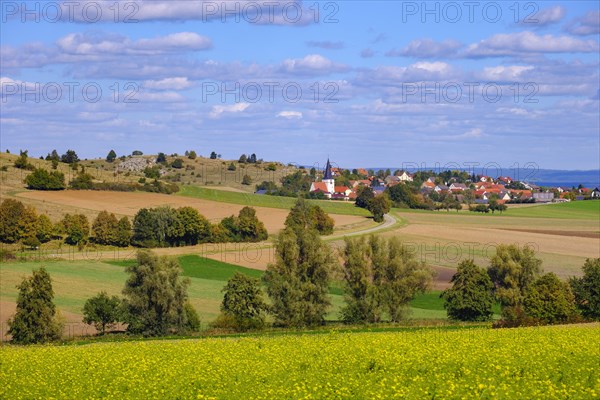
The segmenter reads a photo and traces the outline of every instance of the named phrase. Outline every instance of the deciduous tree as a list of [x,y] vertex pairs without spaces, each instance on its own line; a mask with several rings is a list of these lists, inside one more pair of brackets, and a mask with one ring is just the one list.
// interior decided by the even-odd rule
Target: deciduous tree
[[444,306],[450,319],[462,321],[487,321],[492,317],[493,313],[492,309],[494,301],[493,292],[494,286],[485,269],[479,267],[471,260],[465,260],[460,262],[455,273],[451,279],[452,287],[442,292],[441,296],[444,300]]

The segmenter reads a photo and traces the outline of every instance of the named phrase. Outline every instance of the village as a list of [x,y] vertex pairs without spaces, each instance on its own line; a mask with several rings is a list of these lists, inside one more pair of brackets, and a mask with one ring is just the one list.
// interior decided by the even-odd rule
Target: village
[[[489,176],[472,174],[466,179],[466,172],[456,171],[448,171],[451,175],[446,181],[442,175],[428,171],[430,176],[424,171],[413,173],[403,170],[397,170],[392,174],[382,170],[377,172],[360,168],[351,171],[336,167],[333,167],[328,159],[321,180],[311,183],[310,194],[322,194],[324,198],[333,200],[356,201],[362,187],[370,187],[376,196],[397,185],[408,185],[425,199],[436,201],[449,197],[461,203],[487,204],[494,199],[498,204],[513,203],[536,203],[565,202],[590,199],[600,199],[600,187],[591,189],[583,187],[542,187],[532,183],[514,180],[509,176],[501,176],[494,178]],[[348,176],[361,179],[347,179]]]

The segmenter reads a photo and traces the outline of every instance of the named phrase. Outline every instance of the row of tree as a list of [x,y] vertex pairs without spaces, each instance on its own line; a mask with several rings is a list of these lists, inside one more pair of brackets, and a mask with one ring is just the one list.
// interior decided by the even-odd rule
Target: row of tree
[[466,260],[460,263],[452,280],[452,286],[441,294],[445,301],[444,305],[451,319],[465,321],[485,321],[492,318],[494,302],[500,302],[502,319],[498,325],[505,326],[564,323],[578,321],[582,318],[593,319],[600,319],[600,258],[586,260],[583,269],[583,278],[572,278],[567,282],[562,281],[553,273],[542,274],[541,260],[535,257],[533,250],[528,247],[520,248],[515,245],[499,245],[490,260],[490,264],[487,270],[478,266],[471,260]]
[[[180,334],[197,331],[200,327],[200,318],[190,302],[187,291],[190,281],[180,277],[181,269],[176,261],[165,258],[160,258],[148,251],[139,251],[137,257],[136,263],[125,268],[129,276],[122,291],[123,297],[109,296],[104,291],[87,300],[83,309],[83,322],[94,326],[102,334],[119,323],[126,324],[128,332],[148,336],[157,336],[169,334]],[[18,286],[17,306],[15,315],[9,319],[9,332],[14,343],[23,344],[43,343],[58,340],[62,337],[63,325],[62,320],[53,301],[54,295],[50,276],[44,267],[33,271],[32,276],[24,279]]]
[[[100,212],[91,224],[85,214],[66,214],[54,225],[45,214],[37,215],[35,208],[13,199],[6,199],[0,205],[0,242],[7,243],[20,242],[26,246],[35,247],[54,239],[64,239],[65,243],[73,245],[82,245],[91,242],[102,245],[125,247],[132,245],[140,247],[161,247],[191,245],[210,242],[256,242],[266,240],[268,235],[265,225],[256,217],[256,211],[250,207],[243,207],[237,216],[226,217],[219,224],[212,224],[193,207],[185,207],[174,209],[168,206],[162,207],[141,209],[136,213],[132,225],[127,217],[118,218],[112,213],[105,211]],[[311,221],[321,232],[330,233],[333,229],[333,220],[318,207],[311,209]]]

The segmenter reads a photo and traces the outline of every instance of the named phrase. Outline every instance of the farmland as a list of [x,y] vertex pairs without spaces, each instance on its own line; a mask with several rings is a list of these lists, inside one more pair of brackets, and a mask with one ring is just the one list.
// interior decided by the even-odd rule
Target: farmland
[[[117,261],[111,262],[87,261],[53,262],[42,263],[30,262],[0,265],[0,297],[3,302],[0,308],[0,317],[3,322],[14,312],[14,304],[11,300],[16,298],[17,292],[16,286],[23,276],[30,274],[32,269],[44,265],[53,279],[53,285],[56,295],[55,301],[69,324],[69,334],[80,334],[91,330],[81,322],[82,317],[81,312],[86,299],[101,291],[105,291],[110,295],[120,295],[127,276],[123,267],[132,263],[131,261]],[[217,316],[222,297],[221,290],[227,281],[236,271],[255,278],[260,278],[264,272],[258,270],[245,268],[232,264],[193,255],[177,257],[182,269],[182,275],[190,279],[191,283],[189,290],[190,300],[199,313],[205,326]],[[419,297],[411,309],[411,316],[417,319],[446,318],[438,292],[432,292]],[[337,319],[339,310],[343,302],[340,284],[336,284],[331,290],[333,307],[329,315],[329,319]],[[2,331],[6,330],[6,323],[1,323]]]
[[600,394],[600,348],[591,344],[600,342],[600,330],[598,325],[491,330],[486,328],[464,329],[425,329],[388,332],[341,333],[333,331],[321,334],[104,343],[75,346],[0,347],[2,361],[0,397],[14,399],[37,398],[128,398],[132,399],[193,398],[275,398],[279,399],[320,398],[370,399],[377,398],[460,398],[509,399],[518,398],[541,399],[594,399]]

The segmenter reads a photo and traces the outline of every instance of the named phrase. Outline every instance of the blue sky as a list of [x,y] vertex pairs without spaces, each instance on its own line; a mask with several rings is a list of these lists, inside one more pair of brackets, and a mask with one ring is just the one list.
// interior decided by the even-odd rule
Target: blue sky
[[260,158],[305,164],[323,163],[329,155],[337,164],[350,167],[474,165],[497,164],[507,168],[533,163],[541,168],[570,169],[598,169],[600,165],[600,37],[598,1],[539,2],[283,1],[173,1],[149,0],[110,1],[1,1],[1,146],[15,151],[26,148],[36,156],[73,147],[83,157],[103,157],[111,148],[121,155],[139,149],[147,153],[181,153],[190,148],[205,156],[214,150],[228,158],[237,158],[242,153],[256,153]]

